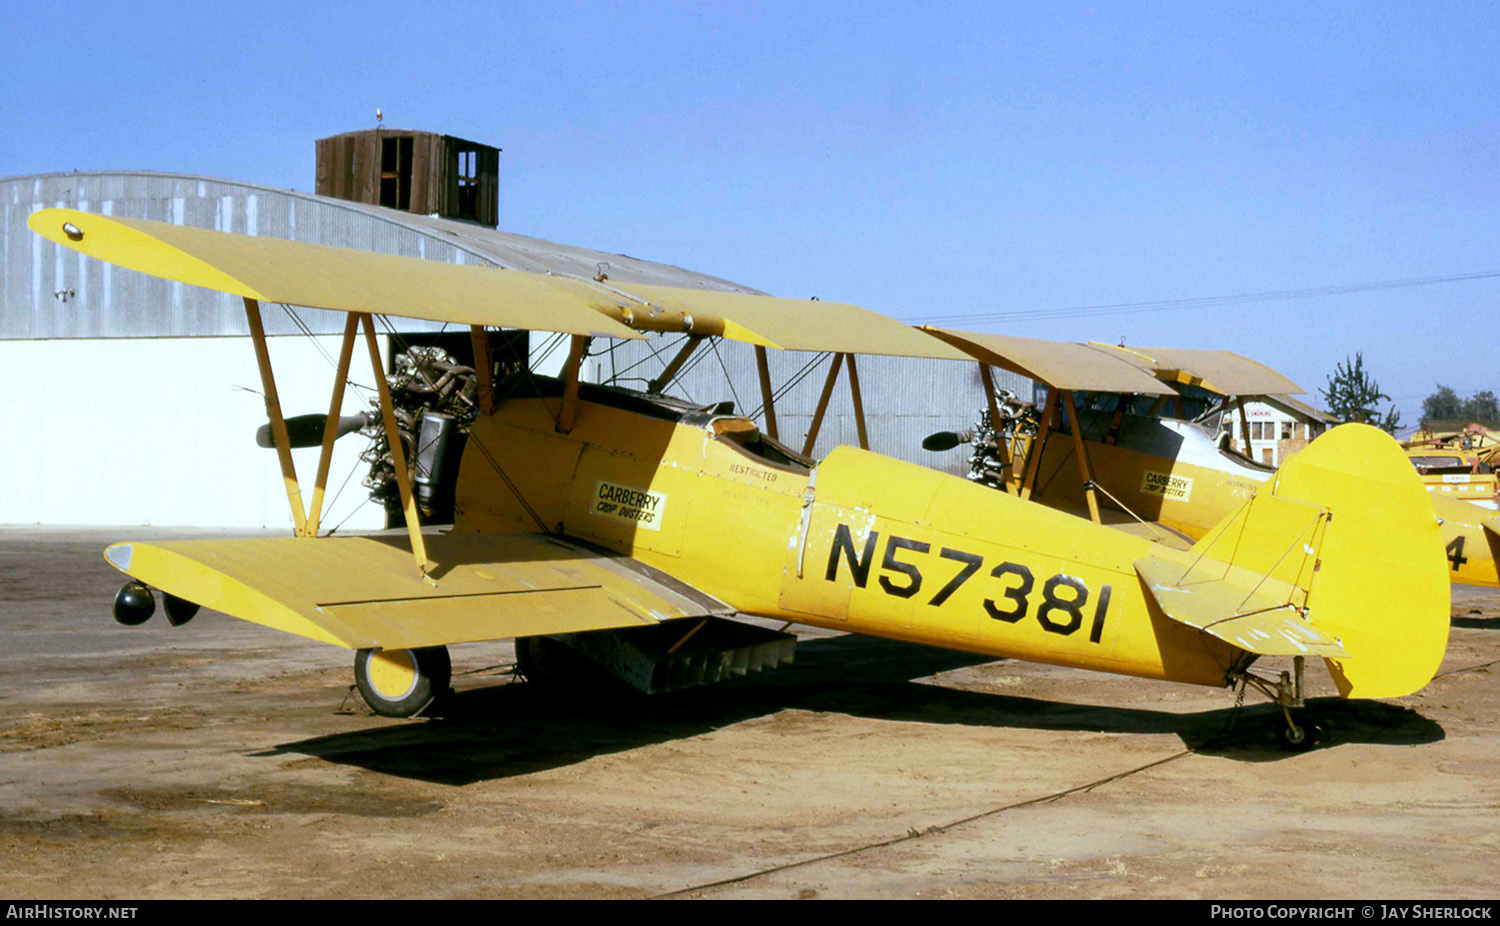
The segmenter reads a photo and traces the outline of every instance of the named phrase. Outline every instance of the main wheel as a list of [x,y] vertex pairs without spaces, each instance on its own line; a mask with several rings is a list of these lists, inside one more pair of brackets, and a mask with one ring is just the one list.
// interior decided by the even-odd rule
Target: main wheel
[[447,692],[451,676],[451,662],[446,646],[416,649],[388,650],[361,649],[355,655],[355,682],[362,698],[375,713],[391,717],[410,717],[424,709],[436,698]]

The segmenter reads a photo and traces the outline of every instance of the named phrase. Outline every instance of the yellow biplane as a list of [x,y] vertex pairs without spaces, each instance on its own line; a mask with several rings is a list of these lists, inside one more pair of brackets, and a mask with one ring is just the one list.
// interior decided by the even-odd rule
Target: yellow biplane
[[[116,600],[116,616],[129,623],[149,618],[159,589],[173,624],[188,620],[199,606],[356,651],[355,682],[374,711],[411,716],[447,688],[449,644],[515,638],[522,666],[538,663],[559,640],[599,663],[626,666],[630,652],[649,654],[647,689],[741,673],[744,658],[776,660],[782,640],[726,645],[736,615],[758,616],[993,655],[1208,686],[1253,685],[1284,708],[1278,736],[1290,746],[1311,746],[1317,728],[1299,719],[1305,658],[1321,657],[1345,697],[1394,697],[1422,689],[1442,661],[1448,633],[1448,584],[1429,499],[1396,443],[1373,427],[1338,427],[1297,456],[1188,550],[1175,549],[929,469],[845,446],[816,461],[778,442],[768,401],[766,433],[741,414],[579,381],[590,339],[676,330],[691,335],[674,365],[703,338],[722,337],[756,345],[764,397],[770,399],[766,349],[833,351],[845,367],[859,417],[857,353],[972,360],[945,340],[855,306],[466,267],[49,208],[31,215],[30,228],[56,243],[120,266],[242,296],[261,368],[267,409],[296,531],[290,538],[115,543],[104,556],[132,579]],[[482,356],[486,326],[571,334],[571,353],[560,380],[524,375],[496,383],[480,362],[482,409],[463,449],[450,532],[424,531],[394,422],[372,321],[373,313],[468,323]],[[407,534],[319,538],[321,507],[345,380],[361,330],[375,374],[406,520]],[[309,507],[305,511],[258,310],[263,300],[346,312],[346,326]],[[1260,657],[1292,657],[1294,670],[1273,678],[1250,671]]]
[[[1035,438],[1001,448],[1004,486],[1019,495],[1172,545],[1191,545],[1242,506],[1278,471],[1237,451],[1228,433],[1202,422],[1213,414],[1188,415],[1187,402],[1195,398],[1197,410],[1223,411],[1233,404],[1239,408],[1243,447],[1251,442],[1243,403],[1250,397],[1286,395],[1303,391],[1295,383],[1259,363],[1227,351],[1071,343],[939,329],[927,329],[981,362],[1028,376],[1050,386]],[[1432,499],[1453,584],[1499,587],[1500,519],[1493,512],[1434,492]],[[958,434],[933,435],[933,448],[954,447]],[[990,388],[991,417],[1000,416]]]

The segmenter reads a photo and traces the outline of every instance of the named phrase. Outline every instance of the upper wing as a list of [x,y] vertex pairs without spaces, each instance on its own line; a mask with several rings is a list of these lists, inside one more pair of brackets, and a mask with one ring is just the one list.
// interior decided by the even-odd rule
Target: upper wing
[[933,336],[957,347],[974,359],[1038,380],[1059,389],[1139,394],[1173,394],[1174,390],[1137,366],[1099,352],[1084,344],[928,327],[923,328]]
[[266,237],[235,234],[147,220],[101,216],[69,209],[44,209],[32,214],[27,224],[41,236],[89,256],[152,275],[254,299],[309,307],[500,327],[628,338],[639,337],[638,330],[670,331],[719,336],[767,347],[964,360],[967,355],[890,317],[850,304],[665,286],[607,283],[558,275],[461,265]]
[[444,534],[426,538],[436,586],[422,579],[414,569],[404,535],[314,539],[280,538],[114,544],[104,554],[114,566],[154,588],[232,616],[348,648],[404,648],[655,624],[668,619],[733,614],[728,606],[630,558],[595,551],[554,537],[535,534]]
[[235,234],[147,220],[100,216],[68,209],[45,209],[32,214],[27,224],[39,235],[87,255],[140,272],[253,299],[309,307],[481,325],[633,338],[639,335],[599,311],[612,303],[607,294],[583,281],[538,274],[456,264],[264,237]]
[[970,355],[893,318],[852,304],[662,286],[633,284],[624,288],[632,295],[665,309],[718,318],[726,322],[723,337],[791,350],[821,351],[970,361]]
[[1164,381],[1194,385],[1225,396],[1282,395],[1302,393],[1301,387],[1276,371],[1247,357],[1225,350],[1180,348],[1128,348],[1091,342],[1089,346],[1133,365]]
[[1059,389],[1138,394],[1174,394],[1171,384],[1194,385],[1222,395],[1286,395],[1303,392],[1300,386],[1263,364],[1226,350],[1179,348],[1129,348],[1092,342],[1085,344],[925,327],[925,331],[959,348],[973,358],[1041,381]]

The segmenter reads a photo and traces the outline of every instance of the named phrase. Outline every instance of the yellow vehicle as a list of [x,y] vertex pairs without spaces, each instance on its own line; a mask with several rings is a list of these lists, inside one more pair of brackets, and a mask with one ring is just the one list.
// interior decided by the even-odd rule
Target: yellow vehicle
[[[888,318],[850,306],[655,287],[608,288],[577,280],[448,265],[57,210],[40,210],[29,224],[52,241],[125,267],[242,295],[260,359],[269,415],[298,536],[275,539],[115,543],[105,558],[132,579],[116,601],[116,617],[131,624],[149,618],[159,589],[173,624],[186,621],[199,606],[356,651],[355,680],[373,710],[396,717],[417,713],[447,686],[447,645],[517,637],[522,660],[542,658],[555,645],[612,666],[658,646],[645,688],[659,689],[741,671],[739,649],[697,645],[748,615],[1112,673],[1214,686],[1244,683],[1264,692],[1283,708],[1282,742],[1303,748],[1316,740],[1316,726],[1299,719],[1305,658],[1321,657],[1344,697],[1393,697],[1417,691],[1430,680],[1444,655],[1448,626],[1448,585],[1428,499],[1396,444],[1376,429],[1348,425],[1318,439],[1189,550],[1176,550],[947,475],[846,446],[817,462],[780,444],[745,417],[638,392],[581,384],[577,373],[590,336],[641,337],[640,330],[682,330],[776,347],[950,356],[951,348]],[[403,463],[398,468],[407,535],[319,538],[318,518],[342,389],[360,328],[382,385],[371,311],[569,332],[575,338],[564,378],[492,382],[463,454],[451,533],[424,532]],[[304,511],[258,313],[262,298],[346,311],[347,325],[310,511]],[[1250,671],[1260,657],[1292,657],[1293,670],[1271,678]],[[396,427],[382,386],[384,427]]]
[[1428,428],[1415,432],[1402,446],[1409,450],[1453,450],[1471,454],[1481,463],[1493,467],[1500,462],[1500,434],[1476,421],[1459,428],[1439,431]]
[[1413,465],[1422,476],[1429,492],[1435,495],[1472,503],[1491,510],[1500,510],[1496,492],[1500,490],[1500,480],[1493,468],[1500,445],[1500,436],[1478,424],[1471,424],[1462,430],[1446,432],[1419,431],[1403,444]]
[[1472,453],[1423,448],[1419,450],[1407,450],[1409,460],[1421,476],[1429,493],[1479,505],[1494,510],[1500,507],[1496,505],[1497,476]]

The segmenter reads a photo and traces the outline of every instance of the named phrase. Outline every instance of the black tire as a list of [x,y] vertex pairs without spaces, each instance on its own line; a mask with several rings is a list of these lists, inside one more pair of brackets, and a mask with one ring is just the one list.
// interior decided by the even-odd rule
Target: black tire
[[391,717],[411,717],[423,710],[437,698],[447,693],[451,677],[451,662],[446,646],[416,649],[390,650],[360,649],[355,656],[355,682],[361,696],[370,709],[379,715]]
[[1299,752],[1309,751],[1318,745],[1323,735],[1323,729],[1302,713],[1293,713],[1292,718],[1297,728],[1297,733],[1284,721],[1278,725],[1276,733],[1278,744],[1285,750]]

